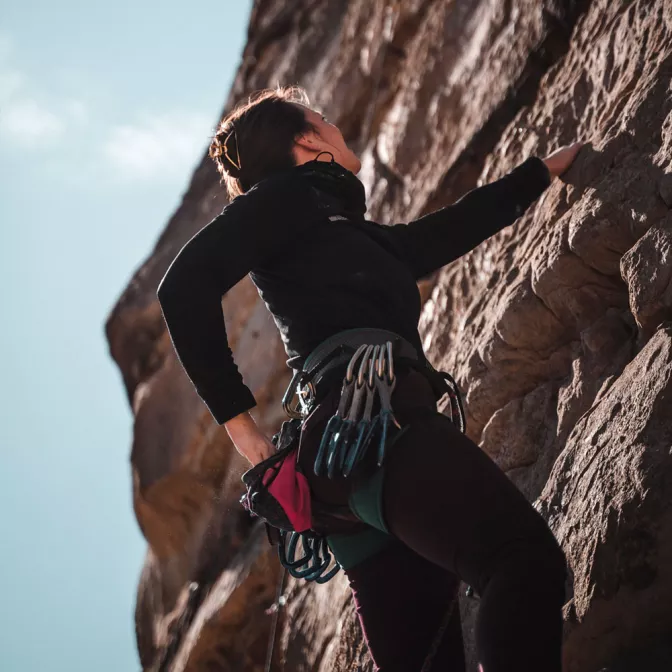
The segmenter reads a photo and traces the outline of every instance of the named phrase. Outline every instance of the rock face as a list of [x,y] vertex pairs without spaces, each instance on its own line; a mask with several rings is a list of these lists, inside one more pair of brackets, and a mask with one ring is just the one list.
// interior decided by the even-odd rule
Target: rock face
[[[257,0],[251,16],[249,39],[226,109],[251,91],[279,82],[302,84],[362,157],[370,218],[383,223],[402,222],[453,201],[469,189],[503,175],[531,154],[542,155],[577,138],[588,140],[574,164],[517,223],[437,274],[422,286],[426,300],[420,327],[428,357],[436,367],[453,372],[466,395],[470,434],[545,515],[566,552],[573,573],[566,608],[565,669],[571,671],[664,669],[670,649],[659,649],[672,630],[672,98],[672,3],[662,0],[461,0],[310,0]],[[279,565],[263,534],[238,505],[245,464],[199,400],[175,358],[155,296],[157,284],[180,247],[226,204],[212,164],[204,157],[177,212],[117,303],[106,325],[111,352],[120,367],[136,420],[131,457],[135,510],[149,548],[138,591],[136,622],[141,663],[146,670],[265,670]],[[271,669],[286,672],[373,670],[342,575],[322,587],[288,580],[275,638]],[[289,377],[283,349],[253,285],[246,279],[223,298],[223,311],[236,361],[259,403],[254,415],[270,435],[284,419],[279,400]],[[477,601],[464,600],[462,614],[471,670],[476,670],[472,631]]]

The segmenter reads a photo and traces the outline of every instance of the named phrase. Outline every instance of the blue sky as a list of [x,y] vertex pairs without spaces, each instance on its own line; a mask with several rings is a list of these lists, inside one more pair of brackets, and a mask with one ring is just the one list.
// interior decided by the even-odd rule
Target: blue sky
[[228,93],[245,41],[251,0],[192,0],[188,3],[119,0],[115,3],[25,0],[3,5],[0,29],[0,364],[0,451],[0,528],[3,537],[0,558],[0,669],[4,672],[122,672],[139,669],[133,623],[135,589],[146,547],[132,512],[129,459],[132,421],[120,376],[108,353],[102,325],[133,272],[149,252],[182,195]]

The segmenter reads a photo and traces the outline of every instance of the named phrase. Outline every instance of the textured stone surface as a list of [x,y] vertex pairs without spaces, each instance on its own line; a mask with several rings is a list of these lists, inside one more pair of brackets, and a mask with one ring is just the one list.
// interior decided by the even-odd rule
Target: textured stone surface
[[[574,575],[566,611],[565,667],[573,672],[641,669],[640,661],[663,661],[667,650],[654,648],[672,631],[670,559],[670,457],[672,273],[672,102],[672,5],[665,0],[461,0],[297,0],[257,0],[251,18],[249,38],[226,108],[251,91],[279,82],[300,82],[361,156],[371,218],[384,223],[401,222],[455,200],[472,187],[500,177],[531,154],[542,155],[579,137],[589,141],[572,167],[519,222],[421,284],[425,307],[419,324],[426,352],[434,365],[454,373],[466,395],[470,434],[544,513],[567,552]],[[237,503],[245,464],[199,400],[174,357],[155,297],[156,285],[182,244],[221,210],[225,200],[212,165],[205,157],[196,170],[183,202],[113,309],[106,327],[111,351],[120,368],[136,418],[132,462],[135,510],[149,546],[139,588],[136,616],[139,649],[145,670],[263,670],[277,573],[274,557]],[[342,576],[322,587],[288,581],[273,657],[273,670],[372,670]],[[269,435],[283,420],[279,400],[288,378],[280,338],[247,278],[223,297],[223,309],[236,361],[260,404],[254,412]],[[464,600],[461,606],[470,670],[474,670],[473,627],[478,601]]]
[[650,334],[664,320],[672,317],[672,217],[668,216],[665,220],[648,231],[622,258],[621,264],[622,276],[628,286],[631,310],[638,325],[645,334]]
[[574,575],[573,596],[567,606],[565,655],[567,670],[595,669],[609,661],[614,652],[626,651],[668,633],[672,617],[672,424],[672,325],[660,329],[574,427],[539,499],[539,506],[565,550]]

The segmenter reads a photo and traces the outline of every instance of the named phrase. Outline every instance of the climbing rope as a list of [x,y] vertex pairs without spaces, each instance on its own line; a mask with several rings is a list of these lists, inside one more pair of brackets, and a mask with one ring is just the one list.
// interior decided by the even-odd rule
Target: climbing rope
[[268,646],[266,660],[264,668],[264,672],[270,672],[278,623],[279,619],[280,608],[284,606],[283,593],[287,570],[283,567],[276,592],[276,597],[273,605],[274,609]]

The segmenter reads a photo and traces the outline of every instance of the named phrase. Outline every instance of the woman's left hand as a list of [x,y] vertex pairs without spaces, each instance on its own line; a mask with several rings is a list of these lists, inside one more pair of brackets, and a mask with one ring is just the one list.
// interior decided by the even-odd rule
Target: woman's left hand
[[577,141],[571,145],[562,147],[554,151],[543,160],[551,174],[552,178],[559,176],[569,168],[573,162],[578,152],[585,143],[582,141]]

